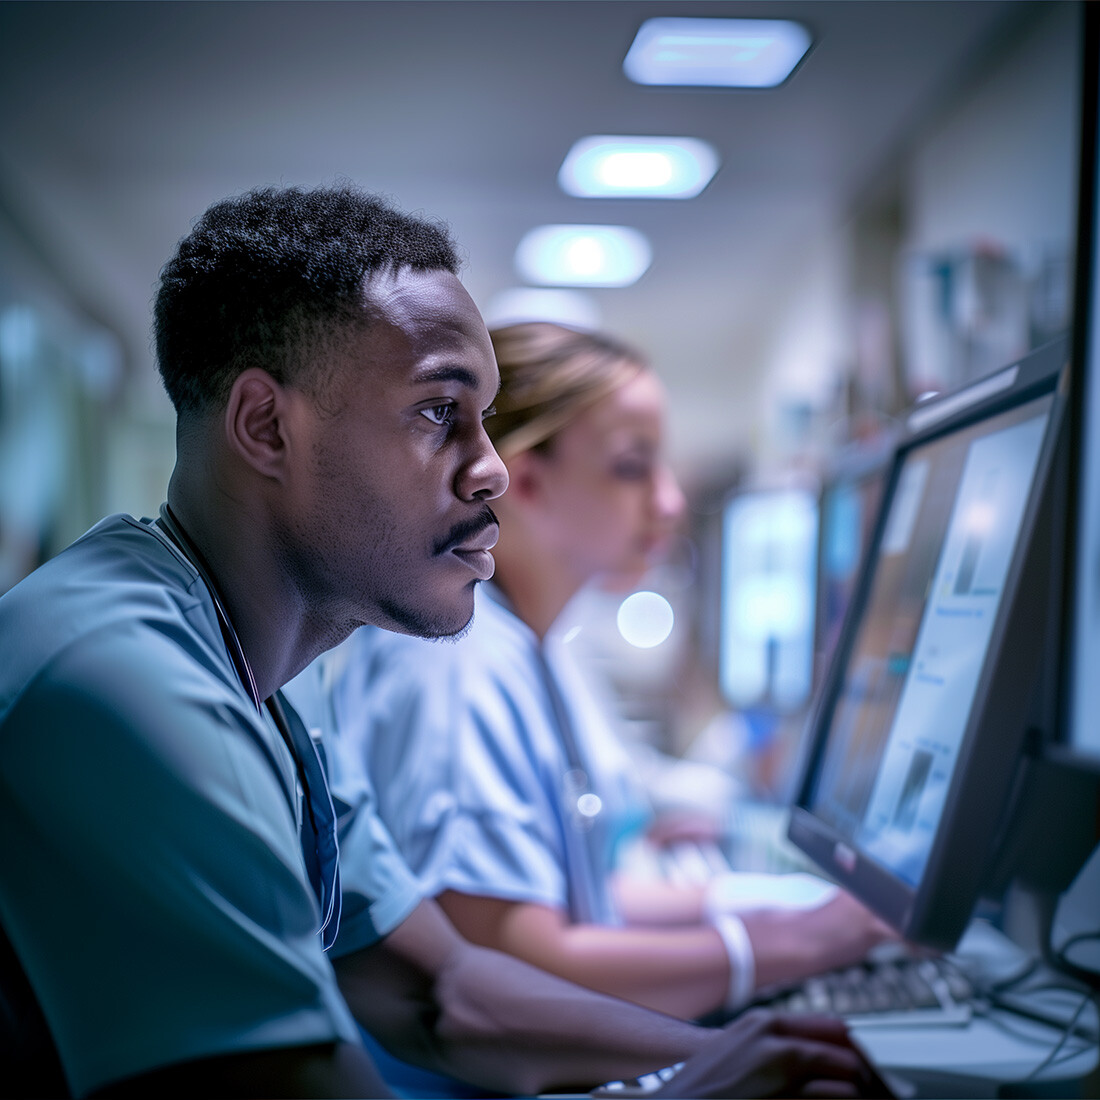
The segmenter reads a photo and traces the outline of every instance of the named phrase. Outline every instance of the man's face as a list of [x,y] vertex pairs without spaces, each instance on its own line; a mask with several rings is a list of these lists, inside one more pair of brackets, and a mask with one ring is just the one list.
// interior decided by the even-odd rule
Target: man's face
[[460,632],[471,619],[475,584],[492,576],[497,524],[488,502],[507,488],[507,472],[487,438],[482,423],[500,383],[494,355],[483,320],[459,280],[449,273],[403,271],[374,278],[369,288],[374,320],[364,333],[353,337],[323,411],[303,393],[294,395],[305,431],[300,476],[294,482],[292,516],[285,540],[296,576],[301,576],[306,613],[323,615],[343,633],[365,622],[426,637]]

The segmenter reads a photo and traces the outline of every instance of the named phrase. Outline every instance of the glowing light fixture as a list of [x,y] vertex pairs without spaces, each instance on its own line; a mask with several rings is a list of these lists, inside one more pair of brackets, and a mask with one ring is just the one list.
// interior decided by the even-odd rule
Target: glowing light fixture
[[784,82],[812,45],[810,34],[802,24],[785,20],[660,17],[647,20],[642,24],[623,63],[624,72],[633,82],[651,85],[746,87],[756,88],[773,87]]
[[628,596],[620,605],[617,615],[617,623],[621,636],[630,644],[638,648],[653,648],[666,640],[674,627],[674,613],[669,601],[659,594],[651,591],[640,591]]
[[647,238],[636,230],[625,226],[556,224],[538,227],[525,234],[517,247],[516,264],[519,271],[529,281],[540,285],[563,286],[620,287],[631,285],[648,269],[653,254]]
[[566,193],[582,197],[646,197],[686,199],[697,195],[707,186],[717,170],[719,161],[715,148],[700,140],[686,137],[638,137],[599,135],[582,138],[570,149],[559,171],[559,184]]

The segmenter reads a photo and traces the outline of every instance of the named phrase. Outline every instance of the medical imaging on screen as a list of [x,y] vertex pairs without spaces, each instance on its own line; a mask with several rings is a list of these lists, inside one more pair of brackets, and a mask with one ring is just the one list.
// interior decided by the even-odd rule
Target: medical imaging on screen
[[813,811],[867,855],[913,887],[920,884],[968,724],[1039,459],[1051,400],[1045,397],[913,448],[899,467],[862,615],[848,656],[811,798]]

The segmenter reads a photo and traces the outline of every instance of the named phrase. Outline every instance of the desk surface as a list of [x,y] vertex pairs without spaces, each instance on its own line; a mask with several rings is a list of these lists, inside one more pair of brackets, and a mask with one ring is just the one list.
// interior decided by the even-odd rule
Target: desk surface
[[[1096,1040],[1069,1036],[1051,1057],[1063,1037],[1064,1027],[1082,1004],[1085,991],[1039,989],[1035,987],[1065,979],[1049,970],[1038,970],[1019,993],[1024,1007],[1063,1024],[1046,1024],[1003,1008],[978,1006],[974,1016],[965,1026],[914,1025],[854,1027],[854,1037],[883,1071],[914,1084],[917,1096],[993,1097],[1003,1085],[1032,1081],[1036,1084],[1079,1080],[1097,1072],[1100,1061]],[[952,956],[979,988],[1010,979],[1026,968],[1031,957],[985,921],[973,921]],[[785,838],[786,810],[749,803],[740,808],[739,852],[741,869],[780,871],[794,869],[787,857],[795,851]],[[676,864],[672,875],[668,861],[661,863],[652,850],[640,845],[632,854],[631,873],[676,881],[704,882],[715,870],[704,858]],[[1076,1027],[1096,1036],[1098,1027],[1096,1003],[1085,1003]],[[755,861],[746,855],[755,851]]]
[[[1084,991],[1048,988],[1045,979],[1065,981],[1052,972],[1039,970],[1015,996],[1023,1008],[1060,1022],[1063,1026],[1043,1023],[1000,1007],[978,1008],[972,1020],[964,1026],[879,1026],[853,1029],[853,1035],[876,1063],[885,1070],[911,1080],[920,1095],[936,1095],[935,1082],[942,1081],[949,1091],[968,1081],[966,1096],[993,1096],[1002,1084],[1080,1079],[1095,1071],[1098,1064],[1097,1032],[1098,1016],[1095,1002],[1088,1001]],[[1017,946],[984,922],[973,922],[953,956],[963,969],[982,983],[1002,981],[1020,972],[1029,959]],[[1065,1028],[1083,1003],[1075,1028],[1090,1034],[1092,1039],[1073,1034],[1062,1042]]]

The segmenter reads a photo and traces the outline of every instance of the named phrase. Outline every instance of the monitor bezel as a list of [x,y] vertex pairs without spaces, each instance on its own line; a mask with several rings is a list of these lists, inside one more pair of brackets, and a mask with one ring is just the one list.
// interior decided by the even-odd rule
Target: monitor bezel
[[[1069,343],[1063,337],[970,385],[916,406],[894,450],[874,530],[845,622],[809,719],[807,743],[790,815],[788,838],[830,875],[910,941],[950,951],[968,923],[979,893],[983,871],[1013,779],[1025,731],[1025,719],[1043,648],[1042,631],[1015,630],[1034,617],[1035,604],[1049,599],[1049,586],[1041,582],[1053,566],[1051,540],[1043,536],[1056,523],[1049,488],[1064,437],[1069,371]],[[896,491],[900,471],[912,450],[1050,393],[1053,399],[1034,475],[1033,490],[1021,520],[1017,547],[1009,571],[938,828],[919,887],[913,887],[853,846],[849,840],[808,809],[818,764],[877,566],[885,519]]]
[[[1100,753],[1079,735],[1078,722],[1089,712],[1091,672],[1090,661],[1097,647],[1084,644],[1085,616],[1095,598],[1097,586],[1088,554],[1095,550],[1095,534],[1090,531],[1089,515],[1094,506],[1086,495],[1095,488],[1096,442],[1090,435],[1100,419],[1100,396],[1097,392],[1097,375],[1100,370],[1100,101],[1100,12],[1088,3],[1083,8],[1081,63],[1082,75],[1079,174],[1073,310],[1074,323],[1072,352],[1076,398],[1067,415],[1069,423],[1069,479],[1064,564],[1065,583],[1061,620],[1061,642],[1066,658],[1061,664],[1057,698],[1056,736],[1045,747],[1046,756],[1055,763],[1100,776]],[[1091,534],[1094,545],[1085,546]]]

